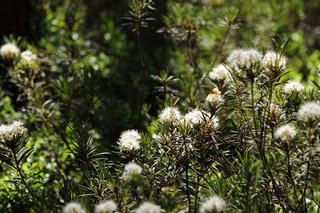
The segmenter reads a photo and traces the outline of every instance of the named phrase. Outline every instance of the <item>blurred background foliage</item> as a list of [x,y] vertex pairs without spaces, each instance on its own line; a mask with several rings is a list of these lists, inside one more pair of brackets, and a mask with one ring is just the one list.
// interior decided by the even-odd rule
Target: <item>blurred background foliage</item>
[[[152,129],[152,123],[161,108],[169,105],[179,98],[179,104],[184,112],[198,105],[211,88],[205,81],[206,74],[216,65],[224,62],[230,51],[236,48],[256,47],[263,51],[275,48],[273,40],[290,40],[290,45],[286,53],[291,79],[301,80],[306,83],[312,79],[319,81],[316,76],[320,53],[320,0],[187,0],[166,0],[146,1],[145,15],[137,23],[135,8],[126,0],[34,0],[30,1],[18,0],[0,1],[0,36],[17,41],[20,49],[30,49],[39,56],[41,64],[40,73],[36,79],[39,84],[30,95],[12,83],[8,72],[1,66],[0,118],[3,124],[15,119],[21,119],[29,129],[30,141],[33,141],[34,153],[29,160],[43,171],[43,181],[51,188],[54,180],[60,178],[50,175],[55,174],[63,176],[72,174],[72,163],[62,163],[76,157],[67,151],[72,127],[78,121],[88,121],[91,126],[94,144],[102,151],[112,151],[122,130],[134,128],[141,130]],[[9,207],[18,210],[15,200],[21,199],[19,194],[10,193],[10,188],[14,185],[1,185],[1,197],[8,197],[0,202],[0,210]],[[0,170],[0,180],[8,179],[7,173]],[[119,158],[109,154],[110,159]],[[2,39],[1,46],[6,41]]]

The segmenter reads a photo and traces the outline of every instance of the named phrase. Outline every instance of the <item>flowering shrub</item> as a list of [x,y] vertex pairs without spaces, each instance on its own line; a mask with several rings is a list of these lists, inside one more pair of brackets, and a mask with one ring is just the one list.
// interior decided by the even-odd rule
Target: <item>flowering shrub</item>
[[[320,199],[320,160],[320,91],[318,69],[313,69],[314,81],[298,81],[297,63],[292,63],[289,42],[275,41],[272,46],[268,40],[259,41],[265,36],[262,32],[256,40],[242,29],[233,6],[220,18],[219,5],[226,5],[219,1],[165,1],[167,14],[159,14],[160,3],[148,0],[129,0],[129,11],[122,16],[123,28],[118,29],[110,14],[101,14],[106,23],[91,27],[100,29],[93,33],[82,24],[90,22],[86,9],[90,8],[84,3],[42,3],[48,34],[34,44],[28,44],[25,39],[11,37],[5,39],[0,49],[2,78],[0,84],[3,90],[0,94],[0,111],[3,123],[0,127],[0,212],[53,212],[76,213],[93,212],[100,213],[125,212],[148,213],[171,212],[175,213],[258,212],[310,212],[319,211]],[[147,50],[147,46],[160,36],[168,46]],[[252,43],[241,39],[240,32],[245,33]],[[212,20],[222,20],[221,26]],[[161,58],[165,67],[157,61]],[[160,18],[161,28],[156,24]],[[239,17],[244,17],[239,10]]]

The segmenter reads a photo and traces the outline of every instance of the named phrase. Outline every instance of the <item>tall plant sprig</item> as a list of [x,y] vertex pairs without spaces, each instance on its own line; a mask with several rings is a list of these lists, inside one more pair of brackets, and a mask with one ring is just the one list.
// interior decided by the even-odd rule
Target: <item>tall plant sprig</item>
[[140,59],[140,63],[142,75],[142,77],[140,89],[140,93],[138,111],[138,124],[140,124],[141,120],[142,113],[142,109],[144,97],[144,93],[145,81],[148,74],[148,71],[146,67],[144,50],[142,46],[142,28],[147,28],[149,24],[149,22],[154,20],[154,18],[150,17],[151,13],[150,11],[155,9],[153,6],[154,3],[153,0],[131,0],[129,1],[129,5],[130,11],[129,9],[128,14],[122,19],[126,20],[126,23],[122,24],[129,26],[136,35],[138,50]]
[[99,156],[96,152],[97,148],[94,146],[91,133],[91,127],[89,123],[87,122],[76,122],[74,126],[69,125],[70,132],[70,136],[72,143],[71,150],[74,155],[75,153],[75,158],[77,165],[78,168],[82,169],[82,170],[85,174],[89,173],[90,175],[93,170],[94,172],[95,165],[94,163],[98,160],[98,156]]
[[308,187],[312,181],[316,180],[312,180],[311,173],[314,164],[318,164],[314,160],[318,153],[315,149],[316,142],[319,142],[319,122],[316,120],[309,119],[303,123],[306,129],[307,130],[303,131],[303,135],[305,138],[305,149],[303,155],[305,159],[305,160],[303,164],[306,164],[306,169],[303,175],[302,176],[300,193],[301,195],[300,199],[297,200],[298,204],[296,208],[296,209],[301,211],[302,210],[306,209],[306,200],[309,189]]
[[[265,127],[265,122],[269,122],[270,123],[269,115],[271,115],[271,107],[275,92],[276,86],[277,88],[280,84],[280,79],[287,74],[288,74],[286,67],[281,66],[276,68],[273,70],[273,74],[268,78],[267,79],[266,85],[266,90],[269,95],[268,98],[266,106],[263,113],[263,119],[261,123],[262,126]],[[281,58],[285,57],[284,55],[290,43],[290,39],[285,41],[275,41],[276,51],[279,52],[278,57],[280,58],[276,59],[280,62]],[[261,140],[263,137],[264,144],[266,143],[267,133],[266,129],[265,128],[261,128],[261,133],[260,131]],[[266,132],[263,135],[262,132]]]
[[[220,59],[224,62],[223,54],[224,56],[224,49],[227,42],[231,35],[231,33],[239,28],[238,24],[236,23],[237,11],[226,11],[226,16],[222,19],[221,24],[225,28],[225,32],[224,33],[221,37],[221,43],[220,41],[218,48],[214,48],[218,50],[214,53],[216,55],[215,56],[213,60],[210,64],[209,70],[210,69],[211,71]],[[195,87],[195,91],[199,91],[205,80],[207,78],[208,72],[204,72],[201,77],[196,83]]]
[[93,144],[92,131],[91,126],[88,121],[84,122],[79,121],[75,121],[72,126],[68,124],[69,133],[69,137],[71,141],[71,152],[74,156],[74,169],[78,171],[81,176],[81,179],[79,183],[75,182],[77,186],[75,188],[75,192],[77,197],[84,197],[87,202],[97,202],[97,200],[104,200],[106,197],[105,192],[111,192],[110,186],[105,178],[105,167],[99,161],[105,153],[97,153],[97,147]]
[[80,196],[88,196],[93,197],[97,200],[102,201],[104,201],[108,199],[112,199],[117,196],[113,195],[116,185],[116,181],[112,174],[109,170],[109,165],[104,161],[96,161],[93,163],[92,172],[93,174],[87,182],[87,184],[80,187],[84,192],[85,193]]
[[66,146],[70,149],[66,136],[61,127],[57,125],[53,116],[55,111],[57,107],[57,103],[47,95],[49,92],[50,83],[44,78],[45,74],[41,68],[38,60],[33,60],[35,61],[29,62],[25,61],[24,63],[19,63],[15,66],[15,70],[10,73],[12,80],[16,85],[22,89],[23,93],[21,96],[23,96],[27,99],[30,104],[29,107],[31,112],[36,112],[36,114],[40,119],[41,121],[45,121],[50,128],[57,134],[58,134]]

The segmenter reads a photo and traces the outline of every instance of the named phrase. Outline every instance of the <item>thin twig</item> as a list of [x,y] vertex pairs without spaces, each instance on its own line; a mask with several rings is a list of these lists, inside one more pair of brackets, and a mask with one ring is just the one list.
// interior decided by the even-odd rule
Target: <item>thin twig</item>
[[14,158],[15,164],[16,164],[16,168],[19,174],[21,180],[24,185],[28,191],[30,195],[36,199],[36,200],[40,201],[40,200],[32,191],[26,182],[24,178],[24,176],[21,170],[21,167],[19,166],[19,162],[15,151],[13,150],[12,150]]
[[[138,112],[138,125],[140,125],[142,114],[141,114],[144,96],[144,92],[145,82],[147,72],[145,66],[145,61],[144,52],[142,47],[141,36],[141,22],[140,15],[137,15],[136,18],[136,24],[135,28],[137,41],[138,48],[140,60],[140,64],[142,72],[142,79],[140,91],[140,96]],[[140,11],[142,11],[142,4],[140,4]]]

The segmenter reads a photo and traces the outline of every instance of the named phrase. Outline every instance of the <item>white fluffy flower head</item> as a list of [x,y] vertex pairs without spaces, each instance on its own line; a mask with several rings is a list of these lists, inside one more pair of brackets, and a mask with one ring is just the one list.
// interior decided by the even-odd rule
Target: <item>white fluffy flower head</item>
[[135,177],[136,177],[141,174],[142,170],[142,169],[138,164],[131,162],[132,163],[128,163],[125,167],[122,177],[124,180],[128,181]]
[[286,83],[283,88],[284,93],[289,94],[287,95],[291,95],[295,93],[299,93],[304,91],[304,87],[301,83],[293,81]]
[[68,203],[65,207],[64,206],[63,213],[85,213],[85,211],[80,204],[75,202],[70,202],[72,203]]
[[221,198],[220,197],[215,195],[216,196],[211,197],[201,204],[200,211],[200,213],[213,213],[220,212],[224,210],[226,206],[226,202]]
[[221,95],[221,91],[220,93],[219,89],[215,88],[216,89],[213,89],[211,93],[206,97],[206,101],[211,107],[215,107],[223,103],[224,101]]
[[19,49],[15,44],[11,43],[7,43],[7,44],[2,45],[0,49],[0,54],[2,58],[6,59],[10,59],[16,57],[18,57],[20,53],[20,50]]
[[320,104],[315,102],[308,102],[301,106],[297,114],[297,116],[300,120],[309,121],[313,121],[320,118]]
[[213,107],[217,106],[222,103],[223,103],[224,100],[223,99],[220,94],[210,93],[206,98],[206,102],[210,104]]
[[190,112],[189,112],[185,115],[185,119],[186,123],[192,126],[199,124],[203,121],[204,113],[198,109],[195,109]]
[[10,125],[3,125],[5,124],[0,125],[0,139],[7,141],[11,141],[18,137],[22,136],[26,131],[28,129],[24,128],[24,127],[22,122],[18,121],[12,121],[14,122]]
[[38,57],[29,50],[25,50],[27,51],[23,51],[21,54],[21,58],[26,61],[28,62],[33,61],[37,59],[37,58]]
[[217,128],[219,125],[219,119],[216,117],[212,117],[211,119],[211,113],[203,111],[198,110],[200,109],[195,109],[186,114],[184,120],[185,118],[186,123],[192,127],[193,127],[196,125],[200,124],[205,121],[209,123],[215,128]]
[[112,213],[116,211],[117,210],[117,206],[115,202],[111,200],[107,200],[107,201],[101,203],[97,205],[96,205],[95,209],[95,213]]
[[260,63],[262,58],[262,54],[258,51],[254,49],[237,49],[233,51],[232,51],[228,58],[227,57],[227,62],[230,68],[234,69],[235,71],[239,72],[243,70],[255,72],[256,71],[255,69],[256,65]]
[[160,213],[161,211],[161,210],[160,206],[156,205],[151,202],[145,202],[141,204],[135,211],[135,213]]
[[283,56],[281,56],[277,53],[273,51],[268,51],[263,58],[262,63],[263,66],[272,70],[277,70],[282,69],[282,70],[286,68],[286,58]]
[[141,136],[137,130],[128,130],[121,133],[120,138],[118,142],[119,147],[122,152],[124,150],[129,151],[136,150],[140,148],[140,142]]
[[290,139],[294,138],[294,137],[296,134],[297,133],[295,127],[291,126],[293,125],[288,124],[286,125],[284,125],[278,128],[275,133],[275,138],[277,138],[284,142],[289,140]]
[[164,109],[163,110],[159,116],[160,122],[165,123],[171,123],[175,122],[180,121],[180,120],[182,117],[180,111],[175,107],[167,107]]
[[216,67],[212,69],[212,70],[209,74],[209,78],[213,80],[215,80],[221,82],[226,82],[230,81],[231,78],[227,68],[223,65],[220,65]]

